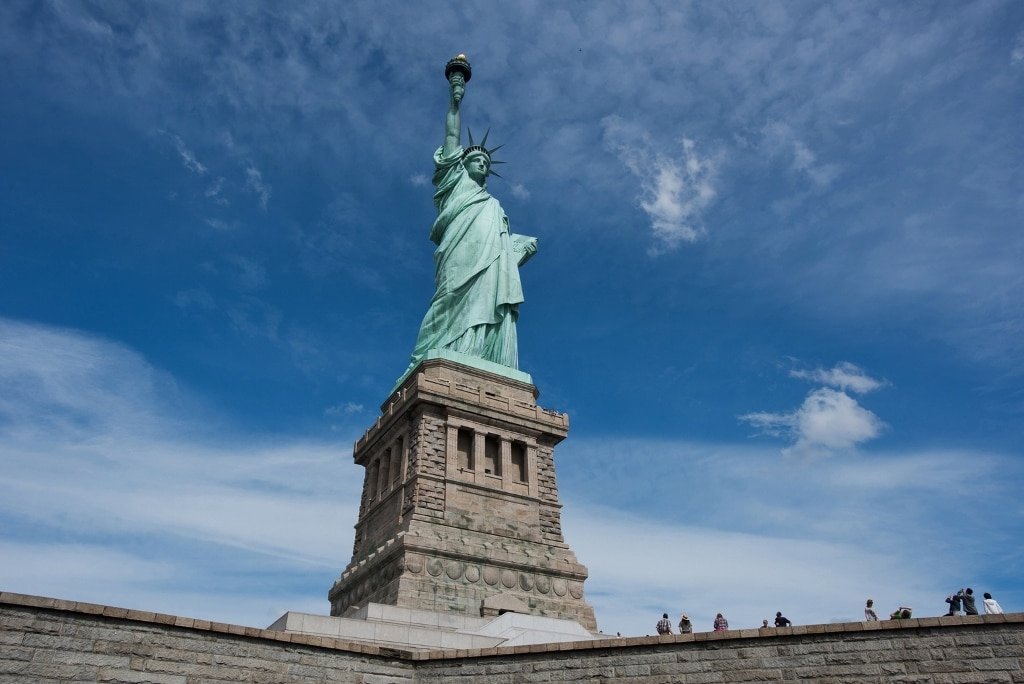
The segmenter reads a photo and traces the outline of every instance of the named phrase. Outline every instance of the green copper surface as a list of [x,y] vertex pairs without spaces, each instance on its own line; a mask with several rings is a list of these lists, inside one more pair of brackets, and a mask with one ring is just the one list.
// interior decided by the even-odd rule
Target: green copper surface
[[392,393],[397,390],[415,369],[419,362],[435,359],[444,359],[484,371],[510,378],[517,381],[532,385],[533,383],[531,374],[476,357],[445,349],[429,350],[415,365],[409,367],[399,379],[391,390]]
[[465,358],[489,362],[488,370],[518,379],[518,348],[516,326],[520,305],[524,300],[518,269],[537,251],[537,238],[511,234],[509,220],[498,201],[487,190],[486,181],[492,162],[489,151],[480,143],[464,150],[461,144],[461,103],[465,91],[467,70],[447,68],[450,101],[445,123],[444,143],[434,154],[434,199],[437,215],[429,236],[435,244],[435,292],[421,325],[409,367],[403,378],[433,352],[454,352]]

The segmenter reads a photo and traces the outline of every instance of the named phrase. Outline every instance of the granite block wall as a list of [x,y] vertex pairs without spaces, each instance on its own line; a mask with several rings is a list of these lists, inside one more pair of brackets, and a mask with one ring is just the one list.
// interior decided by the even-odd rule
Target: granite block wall
[[414,663],[376,647],[347,643],[339,644],[333,639],[296,635],[91,604],[0,594],[0,683],[100,682],[121,683],[182,684],[235,682],[286,683],[338,682],[345,684],[392,684],[412,682]]
[[650,684],[737,684],[749,682],[912,683],[957,684],[1024,683],[1024,614],[817,625],[660,637],[647,637],[463,651],[414,652],[314,636],[292,634],[46,598],[0,593],[0,682],[150,682],[154,684],[197,684],[201,682],[334,682],[368,684],[454,684],[476,682],[492,684],[567,682]]

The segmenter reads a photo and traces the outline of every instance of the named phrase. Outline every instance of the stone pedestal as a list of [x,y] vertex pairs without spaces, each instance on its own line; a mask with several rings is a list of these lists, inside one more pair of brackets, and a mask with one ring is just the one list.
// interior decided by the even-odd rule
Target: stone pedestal
[[516,612],[577,621],[588,630],[597,631],[593,608],[584,600],[583,585],[588,575],[562,537],[554,462],[554,446],[567,436],[569,416],[537,407],[535,386],[442,358],[424,361],[392,394],[377,421],[354,446],[354,461],[366,469],[352,560],[328,593],[332,616],[351,616],[370,603],[478,617],[496,612]]

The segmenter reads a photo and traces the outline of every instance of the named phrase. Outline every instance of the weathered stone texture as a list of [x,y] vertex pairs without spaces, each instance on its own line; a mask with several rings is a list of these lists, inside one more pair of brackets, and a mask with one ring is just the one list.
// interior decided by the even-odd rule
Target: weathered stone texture
[[592,631],[597,629],[592,607],[585,601],[583,587],[588,573],[563,539],[553,449],[568,432],[568,416],[536,406],[533,386],[446,361],[426,361],[382,407],[381,415],[354,447],[354,461],[366,468],[352,559],[328,593],[332,615],[350,615],[370,602],[479,616],[483,600],[496,594],[511,594],[533,614],[575,620]]
[[308,636],[20,595],[0,594],[0,682],[24,683],[77,681],[194,684],[201,682],[316,682],[457,684],[475,682],[545,683],[550,682],[624,682],[634,684],[676,684],[776,682],[980,684],[994,682],[1024,682],[1024,614],[943,619],[906,620],[868,631],[859,623],[662,637],[647,637],[463,651],[414,652]]
[[[15,605],[3,600],[0,604],[0,633],[4,639],[0,652],[0,682],[146,682],[152,684],[194,684],[210,682],[339,682],[361,684],[368,682],[395,683],[412,681],[413,663],[390,657],[327,649],[310,639],[308,645],[270,638],[264,630],[251,630],[260,635],[259,639],[230,633],[248,629],[230,625],[227,631],[177,627],[152,615],[148,622],[81,612]],[[73,603],[55,601],[52,605],[71,607]],[[320,643],[335,646],[334,640],[317,639]]]

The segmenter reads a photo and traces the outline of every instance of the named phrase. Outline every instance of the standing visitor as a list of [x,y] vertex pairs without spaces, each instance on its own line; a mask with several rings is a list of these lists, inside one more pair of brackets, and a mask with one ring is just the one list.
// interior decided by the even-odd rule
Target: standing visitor
[[865,621],[878,621],[877,615],[873,609],[873,599],[868,598],[866,604],[864,611]]
[[672,634],[671,627],[671,623],[668,617],[667,613],[664,613],[662,619],[657,622],[656,628],[659,635],[668,635]]
[[687,614],[685,612],[681,614],[681,618],[679,624],[679,634],[685,634],[692,633],[692,624]]
[[781,611],[776,613],[774,622],[776,627],[787,627],[791,625],[791,621],[787,618],[782,615]]
[[729,629],[728,622],[722,613],[717,613],[714,623],[713,627],[714,631],[725,631]]

